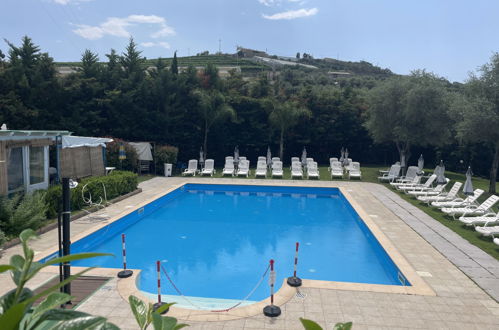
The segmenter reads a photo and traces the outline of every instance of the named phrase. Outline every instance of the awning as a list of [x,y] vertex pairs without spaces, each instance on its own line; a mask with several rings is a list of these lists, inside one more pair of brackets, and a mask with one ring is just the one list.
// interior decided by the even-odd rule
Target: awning
[[139,160],[148,161],[152,161],[153,159],[152,153],[151,151],[152,147],[150,143],[148,142],[130,142],[129,144],[134,147],[137,153],[138,157]]
[[105,147],[105,143],[112,142],[114,139],[106,138],[85,137],[79,136],[62,136],[62,148],[66,148],[89,147],[93,147],[100,146]]

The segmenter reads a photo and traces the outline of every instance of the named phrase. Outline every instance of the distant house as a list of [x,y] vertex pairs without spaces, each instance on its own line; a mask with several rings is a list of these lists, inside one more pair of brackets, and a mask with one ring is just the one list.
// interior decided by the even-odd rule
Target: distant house
[[268,57],[268,55],[266,52],[262,51],[245,48],[241,47],[237,47],[237,52],[238,56],[243,57],[249,58],[257,56],[264,57]]

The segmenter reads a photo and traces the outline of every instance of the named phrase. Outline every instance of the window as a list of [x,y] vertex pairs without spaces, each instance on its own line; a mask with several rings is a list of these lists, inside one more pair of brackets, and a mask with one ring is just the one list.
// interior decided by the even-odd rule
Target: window
[[16,148],[12,148],[8,149],[8,190],[9,192],[17,190],[23,187],[24,183],[23,157],[23,151],[21,146]]
[[30,147],[29,152],[29,166],[30,180],[29,184],[31,185],[43,182],[44,180],[44,147]]

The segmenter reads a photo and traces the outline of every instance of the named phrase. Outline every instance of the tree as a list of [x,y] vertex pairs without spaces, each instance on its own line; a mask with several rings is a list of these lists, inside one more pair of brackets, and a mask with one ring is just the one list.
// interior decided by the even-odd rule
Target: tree
[[127,78],[138,79],[142,78],[144,75],[144,65],[145,59],[141,55],[141,51],[138,52],[137,45],[131,37],[129,43],[126,49],[121,58],[121,63],[125,72],[125,75]]
[[234,110],[227,102],[223,94],[216,89],[208,90],[197,89],[193,92],[193,96],[198,100],[199,110],[201,116],[203,120],[204,136],[203,149],[206,156],[208,153],[208,147],[207,145],[209,129],[216,123],[218,123],[228,119],[233,119],[237,116]]
[[296,101],[292,101],[290,100],[282,102],[272,97],[264,99],[264,106],[269,112],[268,121],[269,119],[270,124],[277,128],[279,131],[280,136],[279,141],[279,153],[281,160],[283,159],[284,145],[284,136],[286,132],[297,124],[301,118],[306,118],[311,116],[311,112]]
[[424,72],[418,71],[407,77],[394,77],[386,80],[371,90],[369,101],[369,107],[365,124],[370,134],[376,143],[392,142],[396,145],[401,161],[407,164],[411,154],[411,146],[439,146],[450,142],[451,137],[448,112],[448,95],[440,79],[431,74]]
[[497,172],[499,165],[499,68],[499,53],[495,53],[491,58],[490,63],[485,64],[479,70],[479,75],[472,74],[466,86],[464,95],[457,96],[453,105],[451,112],[457,117],[456,128],[458,137],[467,142],[476,143],[483,143],[491,145],[494,153],[490,171],[489,193],[496,193]]
[[178,75],[178,65],[176,52],[175,50],[173,59],[172,61],[170,70],[173,75],[176,76]]
[[81,71],[84,78],[97,78],[100,72],[100,67],[98,61],[98,56],[97,54],[90,51],[90,50],[86,49],[83,54],[81,60],[82,62]]
[[300,52],[297,52],[296,55],[296,59],[298,59],[299,61],[300,57]]

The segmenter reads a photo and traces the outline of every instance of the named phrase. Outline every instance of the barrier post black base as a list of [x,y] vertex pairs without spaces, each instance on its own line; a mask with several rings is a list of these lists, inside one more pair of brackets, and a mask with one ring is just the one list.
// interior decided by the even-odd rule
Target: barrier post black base
[[293,287],[298,287],[302,285],[302,280],[300,278],[296,277],[292,276],[294,277],[288,277],[287,280],[287,284]]
[[127,278],[133,275],[133,271],[129,270],[123,270],[119,272],[118,271],[117,277],[120,278]]
[[264,315],[270,317],[276,317],[280,315],[281,314],[281,310],[280,307],[273,305],[267,305],[269,306],[265,306],[263,310]]

